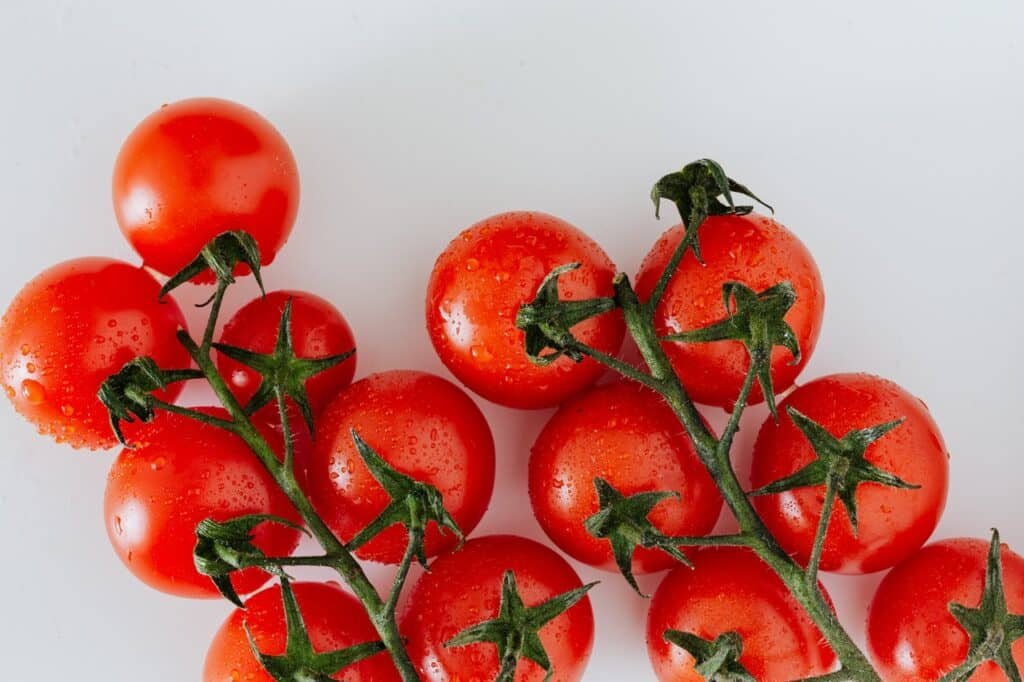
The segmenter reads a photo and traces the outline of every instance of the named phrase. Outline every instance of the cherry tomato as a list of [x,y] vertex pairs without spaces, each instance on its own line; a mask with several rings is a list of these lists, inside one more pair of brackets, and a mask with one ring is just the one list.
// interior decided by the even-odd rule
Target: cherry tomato
[[[276,656],[285,653],[286,640],[285,618],[280,585],[274,585],[247,599],[245,610],[235,610],[223,624],[214,637],[207,654],[203,677],[204,682],[274,682],[253,654],[245,630],[247,626],[261,654]],[[359,601],[333,583],[299,582],[291,585],[314,650],[322,653],[380,639]],[[336,673],[332,679],[350,682],[390,682],[399,678],[386,652],[380,652]]]
[[[445,643],[469,626],[498,617],[503,577],[507,569],[514,572],[519,592],[526,607],[535,606],[555,596],[582,586],[581,580],[568,563],[553,551],[534,541],[511,535],[494,535],[471,539],[460,550],[439,557],[413,587],[399,627],[408,641],[407,650],[426,682],[454,682],[458,680],[494,680],[499,670],[497,648],[493,644],[479,643],[458,647],[444,647]],[[540,629],[539,636],[552,664],[554,682],[572,682],[582,679],[593,641],[594,621],[589,598],[585,598]],[[544,670],[531,661],[519,660],[515,682],[541,682],[545,676]]]
[[757,680],[790,680],[823,674],[831,670],[836,659],[817,628],[777,575],[750,550],[736,547],[710,547],[688,552],[694,568],[681,566],[668,574],[653,596],[648,614],[647,633],[648,650],[659,682],[697,682],[705,679],[694,670],[694,660],[689,653],[664,639],[664,632],[670,629],[688,632],[709,640],[732,630],[741,636],[743,648],[740,662]]
[[[794,390],[780,407],[778,424],[771,418],[762,426],[754,446],[751,479],[754,489],[790,475],[816,459],[810,443],[784,410],[793,406],[839,439],[851,430],[860,429],[903,418],[903,424],[868,446],[864,456],[867,461],[920,489],[902,489],[871,482],[859,484],[855,496],[858,514],[858,532],[853,533],[845,507],[837,502],[828,527],[820,566],[822,570],[846,573],[867,573],[889,568],[918,550],[934,530],[944,507],[948,485],[948,455],[940,433],[924,403],[890,381],[866,374],[838,374],[819,378]],[[760,516],[781,545],[801,562],[808,560],[821,513],[824,496],[823,485],[752,498]]]
[[[271,353],[274,349],[284,305],[291,299],[291,328],[293,348],[297,358],[319,358],[348,352],[355,348],[353,334],[347,322],[338,310],[327,301],[313,294],[300,291],[275,291],[249,302],[226,323],[220,339],[222,343],[261,353]],[[340,364],[309,379],[306,384],[307,395],[314,413],[318,412],[342,389],[351,383],[356,365],[354,354]],[[218,355],[218,368],[241,403],[246,404],[260,384],[261,378],[256,371],[223,355]]]
[[[664,335],[701,328],[727,317],[722,296],[722,286],[729,281],[740,282],[759,292],[787,280],[795,287],[798,299],[784,319],[794,330],[803,358],[793,366],[790,351],[780,347],[773,348],[771,359],[771,373],[774,391],[780,394],[790,387],[813,353],[821,325],[824,307],[823,283],[814,260],[803,244],[781,224],[767,217],[752,214],[744,216],[710,216],[699,229],[700,246],[704,264],[699,263],[690,250],[684,256],[655,313],[657,333]],[[673,367],[696,402],[731,409],[749,368],[749,354],[740,341],[719,341],[708,343],[690,344],[667,342],[664,346]],[[643,261],[635,283],[637,294],[643,301],[648,298],[684,233],[683,226],[677,225],[662,235]],[[754,405],[764,399],[756,383],[749,402]]]
[[[878,670],[887,682],[906,682],[938,679],[964,661],[968,652],[969,636],[949,611],[949,603],[954,602],[973,608],[979,605],[983,591],[989,541],[959,538],[943,540],[926,546],[895,568],[883,578],[869,607],[867,637],[870,654]],[[1003,545],[1001,556],[1005,594],[1010,613],[1024,613],[1024,559]],[[968,678],[973,682],[999,682],[1007,679],[995,663],[985,662]],[[1024,667],[1024,640],[1017,640],[1012,649],[1014,659],[1019,667]]]
[[[113,174],[113,200],[117,220],[123,233],[147,265],[170,277],[187,265],[212,238],[228,230],[245,230],[257,241],[264,266],[271,262],[290,234],[299,202],[299,180],[295,161],[285,140],[267,120],[244,106],[222,99],[196,98],[165,105],[143,120],[129,135],[118,154]],[[213,281],[207,272],[200,281]]]
[[[494,444],[488,424],[479,409],[465,393],[448,381],[426,373],[395,370],[368,376],[345,389],[324,409],[318,422],[309,470],[309,495],[319,513],[334,532],[347,541],[374,520],[391,500],[366,467],[352,441],[352,429],[397,471],[435,486],[443,496],[445,506],[465,534],[469,535],[487,509],[494,483]],[[407,543],[407,533],[401,525],[392,526],[357,551],[358,556],[377,562],[399,563]],[[455,545],[456,537],[430,523],[426,536],[426,550],[430,556]]]
[[[487,218],[459,234],[438,258],[429,281],[426,303],[427,326],[435,350],[449,370],[470,389],[495,403],[518,408],[552,407],[593,384],[604,369],[589,357],[579,364],[564,356],[546,367],[534,365],[525,354],[524,335],[514,324],[519,305],[532,301],[542,280],[556,267],[576,262],[582,267],[562,275],[559,281],[560,297],[578,300],[611,295],[615,267],[599,246],[582,232],[559,218],[537,212],[509,212]],[[577,324],[571,331],[582,342],[612,355],[618,351],[624,336],[624,324],[619,310]]]
[[[648,491],[670,491],[680,493],[680,500],[666,499],[654,507],[648,519],[666,535],[704,535],[713,529],[723,503],[715,485],[672,411],[657,394],[636,384],[620,381],[594,388],[564,404],[543,429],[535,443],[529,465],[530,497],[538,521],[556,545],[580,561],[617,571],[609,541],[592,537],[583,526],[585,520],[600,509],[593,479],[602,477],[625,496]],[[638,548],[634,555],[634,573],[653,572],[671,567],[676,561],[660,550]]]
[[[130,448],[123,449],[111,468],[106,487],[104,512],[108,536],[119,557],[136,577],[155,589],[180,597],[213,598],[219,595],[211,580],[197,572],[193,562],[196,526],[207,517],[221,522],[246,514],[272,514],[299,523],[297,512],[239,436],[176,414],[160,413]],[[287,556],[298,546],[299,531],[277,524],[265,523],[254,529],[254,544],[269,556]],[[265,583],[269,575],[252,567],[232,575],[232,583],[239,594],[248,594]],[[271,425],[255,423],[278,453],[282,446],[280,435]],[[227,413],[219,408],[203,408],[202,412],[224,418]],[[305,453],[296,452],[297,461],[305,457]]]
[[[180,309],[170,296],[158,303],[159,284],[148,272],[126,263],[106,258],[80,258],[55,265],[28,282],[12,301],[0,324],[0,381],[15,408],[45,434],[75,447],[106,448],[116,445],[106,409],[96,398],[101,383],[136,356],[150,356],[163,368],[180,369],[190,366],[190,358],[175,338],[175,332],[186,325]],[[175,385],[155,395],[164,401],[174,401],[182,387]]]

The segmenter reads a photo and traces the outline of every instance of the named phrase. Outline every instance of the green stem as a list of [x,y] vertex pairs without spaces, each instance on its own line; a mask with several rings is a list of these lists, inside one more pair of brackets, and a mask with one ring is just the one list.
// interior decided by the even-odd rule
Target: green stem
[[744,533],[704,536],[676,536],[666,538],[666,541],[673,546],[684,547],[709,546],[749,546],[751,543],[750,538]]
[[218,280],[215,292],[210,303],[210,308],[201,346],[202,354],[208,354],[212,344],[216,326],[223,300],[229,284],[222,280]]
[[834,478],[830,475],[826,481],[825,495],[813,545],[806,571],[808,581],[813,584],[816,580],[819,566],[824,547],[824,541],[832,514],[836,495],[836,487]]
[[398,600],[407,577],[418,546],[422,540],[424,532],[422,528],[413,528],[408,531],[408,542],[402,559],[399,565],[398,571],[392,585],[392,588],[388,600],[385,606],[386,610],[393,613],[396,609]]
[[166,412],[181,415],[205,424],[229,431],[235,431],[235,426],[234,422],[211,415],[186,407],[180,406],[154,398],[152,398],[152,406]]

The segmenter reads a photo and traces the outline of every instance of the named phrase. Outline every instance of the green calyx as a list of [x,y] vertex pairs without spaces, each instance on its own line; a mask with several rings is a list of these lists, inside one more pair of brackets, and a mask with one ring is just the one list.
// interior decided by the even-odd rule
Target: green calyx
[[445,647],[457,647],[477,643],[490,643],[497,646],[500,666],[495,682],[511,682],[514,678],[518,661],[524,658],[532,661],[546,671],[545,682],[551,679],[554,672],[553,667],[539,636],[539,632],[542,627],[565,612],[583,598],[597,583],[591,583],[555,596],[536,606],[526,607],[520,595],[513,570],[504,572],[499,613],[496,618],[468,627],[446,643]]
[[224,286],[234,283],[234,272],[237,265],[243,264],[249,267],[261,291],[264,291],[260,271],[261,264],[259,250],[254,237],[243,231],[229,231],[219,235],[205,245],[196,258],[167,281],[158,293],[161,298],[173,290],[207,270],[211,271],[220,285]]
[[756,682],[754,678],[739,661],[742,651],[742,638],[738,633],[729,631],[720,635],[713,640],[707,640],[693,634],[676,630],[668,630],[662,635],[666,641],[687,651],[694,659],[696,672],[710,682]]
[[998,530],[994,529],[987,556],[984,588],[978,607],[972,608],[959,603],[949,603],[949,610],[968,634],[970,642],[965,662],[941,678],[941,682],[961,682],[970,678],[977,667],[987,661],[993,661],[999,666],[1011,682],[1021,682],[1021,673],[1014,659],[1012,645],[1024,635],[1024,614],[1009,614],[1004,585],[1000,553],[1001,545]]
[[409,542],[415,544],[410,549],[424,568],[427,564],[425,545],[425,531],[428,524],[432,522],[456,536],[461,546],[465,536],[454,519],[444,506],[443,496],[436,487],[414,479],[397,471],[391,466],[352,429],[352,436],[360,456],[370,472],[392,500],[385,509],[367,526],[353,537],[347,545],[348,551],[354,551],[391,526],[401,524],[409,532]]
[[671,539],[656,529],[647,517],[655,506],[662,501],[671,498],[679,499],[680,495],[676,492],[662,491],[643,492],[628,496],[623,495],[604,479],[596,477],[594,484],[598,494],[599,510],[584,521],[584,527],[594,538],[609,540],[618,569],[634,590],[641,596],[646,597],[637,584],[632,568],[632,558],[637,547],[660,549],[685,565],[691,565],[685,555],[673,544]]
[[153,359],[143,356],[135,358],[127,363],[116,373],[108,377],[101,385],[97,394],[98,398],[108,411],[111,429],[122,446],[127,444],[121,428],[121,422],[133,422],[137,419],[143,422],[150,422],[155,417],[153,392],[166,389],[170,383],[204,376],[199,370],[161,370]]

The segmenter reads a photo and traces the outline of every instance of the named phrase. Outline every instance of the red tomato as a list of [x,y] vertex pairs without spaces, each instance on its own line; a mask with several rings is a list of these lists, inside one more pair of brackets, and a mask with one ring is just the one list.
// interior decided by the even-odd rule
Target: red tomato
[[[326,300],[310,293],[299,291],[275,291],[249,302],[236,313],[225,326],[220,339],[223,343],[261,353],[273,353],[283,308],[289,299],[292,303],[291,326],[293,349],[298,358],[320,358],[347,352],[355,348],[353,334],[347,322],[340,312]],[[318,412],[342,389],[352,382],[357,357],[353,355],[340,364],[309,379],[306,384],[307,395],[314,413]],[[243,405],[250,400],[261,382],[261,376],[254,370],[223,355],[218,355],[218,369]]]
[[[134,442],[134,449],[122,449],[108,476],[104,505],[107,532],[117,554],[135,576],[153,588],[181,597],[208,598],[219,596],[211,580],[197,572],[193,562],[196,526],[207,517],[221,522],[243,515],[260,513],[277,515],[299,524],[300,520],[291,504],[243,441],[229,432],[176,414],[161,413]],[[264,523],[254,529],[255,545],[270,556],[287,556],[298,546],[299,531],[276,524]],[[252,567],[233,575],[232,582],[239,595],[251,592],[266,582],[269,575]],[[280,452],[281,439],[271,426],[256,422],[270,444]],[[205,413],[225,417],[227,413],[219,408],[203,408]],[[297,463],[306,454],[296,453]]]
[[[143,120],[129,135],[118,154],[113,177],[113,201],[119,227],[147,265],[170,277],[192,261],[207,242],[227,230],[245,230],[257,240],[263,265],[269,264],[288,238],[296,215],[299,199],[299,180],[295,161],[285,140],[269,122],[253,111],[232,101],[199,97],[165,105]],[[213,281],[206,272],[202,281]]]
[[648,615],[647,634],[648,650],[659,682],[698,682],[704,678],[695,671],[692,655],[664,639],[664,631],[671,629],[689,632],[709,640],[731,630],[742,636],[743,650],[740,662],[757,680],[789,680],[823,674],[833,669],[836,658],[817,628],[775,573],[750,550],[736,547],[709,547],[687,552],[695,567],[681,566],[669,573],[652,598]]
[[[400,628],[408,641],[407,650],[426,682],[454,682],[464,680],[493,680],[500,671],[496,645],[482,643],[448,648],[443,645],[467,627],[497,617],[499,609],[503,577],[506,570],[513,570],[521,597],[527,607],[535,606],[555,596],[582,586],[581,580],[567,562],[553,551],[534,541],[512,535],[495,535],[471,539],[459,551],[439,557],[412,588]],[[553,682],[571,682],[582,679],[593,641],[594,623],[589,598],[585,598],[543,627],[538,633],[554,669]],[[542,682],[546,673],[531,661],[521,660],[517,668],[515,682]]]
[[[564,356],[545,368],[532,364],[525,353],[524,334],[514,326],[519,305],[532,301],[543,278],[556,267],[577,261],[582,267],[563,275],[559,281],[560,297],[578,300],[611,295],[615,267],[599,246],[582,232],[558,218],[538,212],[508,212],[487,218],[459,234],[438,258],[429,281],[426,303],[427,328],[436,351],[449,370],[470,389],[491,401],[511,407],[534,408],[554,406],[594,383],[604,368],[589,358],[578,364]],[[571,330],[581,342],[613,355],[618,351],[624,336],[624,324],[619,310],[582,322]]]
[[[802,354],[802,362],[791,366],[792,356],[788,350],[778,346],[772,351],[771,370],[774,392],[781,393],[790,387],[812,354],[819,334],[824,308],[823,284],[816,264],[804,245],[781,224],[767,217],[752,214],[744,216],[710,216],[699,229],[700,243],[704,264],[698,262],[691,251],[687,252],[656,311],[655,324],[660,336],[700,328],[727,317],[722,298],[722,286],[729,281],[740,282],[759,292],[783,281],[790,281],[799,297],[784,319],[795,332]],[[731,409],[749,368],[749,356],[741,341],[720,341],[710,343],[688,344],[671,342],[663,344],[673,367],[694,400],[700,403]],[[677,225],[662,235],[643,261],[635,283],[637,293],[641,300],[647,299],[684,233],[683,225]],[[764,399],[756,383],[749,403],[754,404]]]
[[[186,325],[180,309],[170,296],[161,304],[157,299],[160,286],[148,272],[126,263],[106,258],[80,258],[55,265],[30,281],[14,298],[0,324],[0,380],[9,399],[20,413],[44,433],[75,447],[106,448],[116,444],[106,410],[96,397],[101,383],[136,356],[149,355],[163,368],[181,369],[190,366],[190,357],[175,339],[175,332]],[[180,384],[155,394],[164,401],[173,401],[181,391]]]
[[[204,682],[272,682],[273,678],[267,673],[253,655],[245,630],[247,625],[259,650],[266,655],[283,655],[286,643],[285,618],[280,585],[274,585],[251,597],[246,603],[246,610],[235,610],[216,633],[207,654],[203,677]],[[333,583],[293,583],[292,588],[314,650],[322,653],[380,639],[359,601]],[[331,678],[348,682],[388,682],[399,679],[387,653],[381,652],[339,671]]]
[[[609,541],[592,537],[582,524],[599,509],[594,483],[595,476],[603,478],[625,496],[648,491],[672,491],[680,493],[681,500],[666,499],[655,506],[648,518],[665,535],[704,535],[712,530],[721,510],[722,498],[672,411],[658,395],[633,383],[621,381],[597,387],[563,405],[543,429],[535,443],[529,465],[530,495],[536,517],[549,536],[562,549],[580,561],[617,571]],[[638,548],[634,555],[634,571],[640,573],[664,570],[676,562],[663,551]]]
[[[423,372],[395,370],[372,375],[351,385],[326,407],[319,418],[309,470],[309,495],[319,513],[334,532],[346,542],[375,519],[391,500],[363,463],[350,434],[353,428],[390,466],[407,475],[435,486],[443,496],[445,506],[465,534],[469,535],[487,509],[494,483],[494,444],[488,424],[479,409],[465,393],[446,380]],[[396,524],[360,548],[356,554],[365,559],[388,563],[399,563],[407,543],[407,531]],[[425,539],[428,556],[454,546],[457,538],[430,523]]]
[[[920,489],[901,489],[870,482],[857,487],[858,533],[854,535],[845,508],[837,502],[828,528],[820,566],[822,570],[846,573],[868,573],[888,568],[908,557],[926,541],[935,528],[944,507],[948,484],[948,455],[940,433],[924,403],[890,381],[866,374],[838,374],[819,378],[796,389],[779,408],[779,422],[770,419],[762,426],[754,447],[751,477],[752,487],[758,488],[783,478],[804,467],[816,457],[809,442],[784,410],[791,405],[840,439],[847,432],[903,418],[905,423],[868,446],[864,459]],[[821,513],[825,486],[816,486],[752,498],[760,516],[781,545],[801,562],[808,560]]]
[[[882,677],[889,682],[936,680],[965,660],[969,643],[968,635],[949,611],[948,606],[953,601],[973,608],[979,606],[984,586],[989,541],[960,538],[939,541],[923,548],[884,577],[869,607],[867,635],[870,654]],[[1001,556],[1005,594],[1010,613],[1024,613],[1024,559],[1003,545]],[[993,662],[985,662],[968,678],[973,682],[996,682],[1008,679]],[[1013,646],[1013,657],[1019,667],[1024,667],[1024,640],[1018,640]]]

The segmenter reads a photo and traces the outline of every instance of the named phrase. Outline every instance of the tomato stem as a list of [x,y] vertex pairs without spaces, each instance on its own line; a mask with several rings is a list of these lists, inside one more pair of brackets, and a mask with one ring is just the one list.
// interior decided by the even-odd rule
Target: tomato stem
[[824,547],[825,536],[832,516],[834,504],[837,495],[836,482],[834,476],[829,476],[826,481],[825,495],[811,552],[806,571],[808,581],[813,587],[815,583]]

